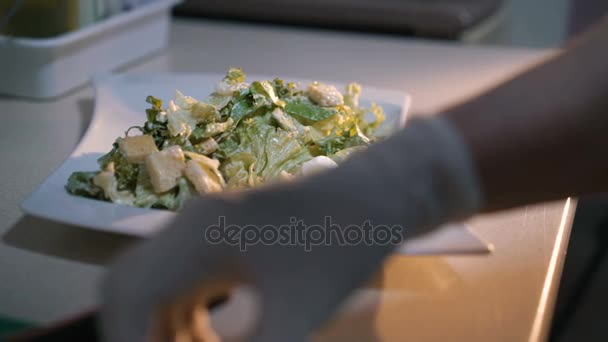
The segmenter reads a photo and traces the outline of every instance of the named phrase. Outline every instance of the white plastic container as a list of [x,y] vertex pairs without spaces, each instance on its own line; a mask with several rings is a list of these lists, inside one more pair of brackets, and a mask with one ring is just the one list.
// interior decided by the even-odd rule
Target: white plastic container
[[0,94],[36,98],[49,98],[58,96],[86,83],[96,74],[110,71],[167,46],[171,7],[181,0],[159,0],[130,11],[116,15],[82,29],[47,39],[31,39],[0,36]]

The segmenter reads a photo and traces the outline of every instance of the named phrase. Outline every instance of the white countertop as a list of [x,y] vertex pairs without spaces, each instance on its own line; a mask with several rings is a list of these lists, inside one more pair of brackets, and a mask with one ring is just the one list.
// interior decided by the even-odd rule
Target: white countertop
[[[495,253],[486,256],[430,257],[395,257],[389,260],[380,277],[365,291],[368,303],[358,312],[341,316],[326,332],[326,337],[344,339],[401,341],[407,338],[413,341],[478,341],[536,341],[545,339],[555,297],[575,205],[575,201],[561,201],[474,218],[471,222],[474,232],[495,245]],[[465,99],[545,57],[548,51],[498,48],[465,47],[454,44],[419,41],[396,37],[309,30],[204,21],[177,20],[173,23],[169,50],[126,68],[127,72],[155,71],[222,72],[229,66],[239,66],[252,73],[346,81],[356,80],[364,84],[407,91],[413,95],[413,114],[420,115],[435,113],[451,103]],[[40,323],[50,322],[94,305],[96,301],[96,285],[106,262],[116,251],[133,241],[128,238],[21,216],[18,203],[38,186],[69,154],[81,137],[92,115],[93,91],[85,87],[57,100],[40,102],[31,100],[0,98],[2,116],[0,153],[2,189],[0,201],[0,315]]]

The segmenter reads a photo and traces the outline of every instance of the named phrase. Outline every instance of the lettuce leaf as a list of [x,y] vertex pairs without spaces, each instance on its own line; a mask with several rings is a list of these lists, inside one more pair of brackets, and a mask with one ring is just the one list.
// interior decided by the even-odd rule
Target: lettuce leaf
[[230,108],[230,116],[237,125],[239,121],[246,117],[250,117],[261,114],[272,109],[274,107],[285,108],[285,102],[279,98],[275,91],[275,87],[268,81],[254,81],[248,91],[242,91],[239,95],[233,102]]
[[318,140],[314,142],[314,146],[317,152],[317,154],[329,156],[334,154],[341,150],[354,147],[361,146],[366,146],[370,144],[370,140],[366,137],[357,135],[353,136],[342,136],[332,135],[322,139]]
[[241,68],[230,67],[224,79],[226,81],[232,83],[241,83],[245,81],[246,77],[246,75]]
[[269,114],[243,123],[233,133],[228,140],[220,144],[219,154],[223,160],[221,170],[226,179],[228,188],[250,187],[276,179],[282,171],[293,172],[304,162],[309,160],[313,157],[307,148],[296,138],[297,132],[289,132],[270,125]]
[[229,160],[222,164],[221,168],[226,179],[227,180],[226,185],[227,188],[240,188],[253,187],[262,182],[255,172],[256,157],[248,152],[238,152],[232,155],[231,155]]
[[257,173],[265,180],[272,180],[276,178],[282,170],[291,173],[305,161],[312,159],[312,156],[307,148],[303,147],[295,137],[294,132],[287,132],[280,129],[276,129],[267,136],[264,148],[267,161],[265,167]]
[[178,186],[174,189],[162,194],[156,194],[150,181],[149,176],[145,167],[142,167],[138,176],[137,185],[135,191],[135,198],[134,205],[143,208],[150,208],[176,210],[182,207],[185,202],[194,194],[192,187],[187,181],[186,179],[182,178],[178,181]]
[[93,183],[93,178],[100,172],[73,172],[68,179],[67,183],[65,187],[68,192],[74,195],[86,197],[96,199],[103,200],[105,199],[104,194],[102,189],[94,184]]
[[114,172],[107,170],[98,173],[93,179],[93,184],[100,187],[103,191],[104,197],[114,203],[132,205],[135,199],[132,191],[126,190],[118,190],[118,184],[116,176]]
[[359,108],[359,99],[361,92],[361,87],[359,84],[355,83],[351,83],[347,85],[345,89],[345,93],[343,94],[344,98],[344,104],[350,107],[351,109],[356,110]]
[[152,105],[152,107],[146,110],[147,117],[148,121],[153,122],[155,121],[158,113],[163,110],[162,107],[162,100],[159,99],[153,96],[149,95],[146,99],[146,102]]
[[246,75],[241,69],[237,68],[230,68],[227,73],[225,77],[217,84],[215,90],[214,95],[231,96],[235,94],[248,88],[249,87],[247,83],[245,83]]
[[271,106],[269,105],[273,104],[278,107],[285,107],[285,102],[280,99],[275,92],[275,88],[270,82],[266,81],[256,81],[251,84],[250,90],[254,100],[257,105],[258,101],[262,105]]
[[124,190],[129,190],[133,191],[135,188],[139,169],[139,165],[128,162],[120,152],[118,148],[118,143],[121,138],[118,138],[115,142],[111,151],[98,159],[98,163],[100,166],[101,170],[105,170],[110,162],[114,163],[114,171],[117,181],[117,190],[121,191]]
[[209,138],[215,136],[228,130],[233,126],[234,122],[232,118],[228,118],[228,120],[224,122],[212,123],[207,124],[204,128],[204,129],[200,135],[203,139]]
[[250,93],[246,92],[237,97],[234,101],[230,109],[230,117],[237,123],[242,119],[250,114],[254,112],[262,106],[258,104],[255,104],[253,98]]
[[308,99],[304,97],[297,97],[285,100],[285,111],[289,114],[293,116],[307,120],[313,122],[318,122],[329,118],[336,114],[336,110],[334,109],[321,107],[313,103]]
[[163,144],[162,149],[164,149],[170,146],[180,146],[180,148],[184,151],[193,151],[194,147],[191,141],[190,137],[186,137],[181,135],[177,135],[179,136],[169,138],[165,140]]
[[216,121],[220,119],[220,113],[215,105],[203,102],[198,102],[193,104],[190,111],[193,118],[196,119],[197,123],[211,123]]
[[205,102],[214,106],[220,110],[220,111],[229,104],[233,97],[224,95],[216,94],[214,93],[205,99]]
[[192,186],[185,178],[181,178],[178,182],[178,186],[174,189],[166,193],[159,196],[158,197],[157,201],[152,204],[150,208],[163,209],[168,209],[174,211],[181,209],[187,200],[189,200],[196,193]]
[[270,83],[274,86],[275,92],[279,97],[281,99],[291,98],[295,96],[300,96],[304,95],[304,93],[295,82],[289,82],[285,83],[282,79],[276,78]]

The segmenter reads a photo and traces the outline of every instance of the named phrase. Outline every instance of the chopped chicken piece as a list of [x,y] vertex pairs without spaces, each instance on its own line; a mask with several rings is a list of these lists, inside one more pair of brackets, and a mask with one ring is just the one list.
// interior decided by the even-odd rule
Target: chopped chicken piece
[[133,163],[143,163],[148,155],[155,152],[158,152],[158,149],[156,145],[152,136],[148,135],[141,135],[137,136],[126,137],[119,140],[119,149],[128,162]]
[[308,93],[310,100],[320,106],[325,107],[333,107],[345,104],[344,101],[343,95],[339,92],[335,86],[322,84],[322,83],[315,82],[310,84],[308,88]]
[[211,138],[208,138],[208,139],[200,143],[195,146],[195,149],[199,151],[204,155],[208,155],[216,151],[219,147],[215,139]]
[[223,187],[217,175],[213,171],[197,162],[193,160],[189,160],[186,164],[186,169],[185,167],[184,173],[186,177],[194,186],[196,190],[199,194],[202,194],[214,192],[218,192],[222,191]]
[[170,190],[176,186],[178,181],[178,178],[182,176],[182,172],[185,167],[185,158],[182,149],[178,146],[171,146],[161,151],[153,153],[146,158],[145,163],[152,184],[156,193],[161,193]]

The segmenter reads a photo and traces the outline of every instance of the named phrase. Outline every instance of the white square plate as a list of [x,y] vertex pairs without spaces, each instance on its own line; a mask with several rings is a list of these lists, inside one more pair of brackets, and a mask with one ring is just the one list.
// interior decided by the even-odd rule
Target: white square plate
[[[185,94],[202,99],[212,92],[215,85],[223,76],[218,74],[124,74],[99,77],[95,82],[96,92],[95,111],[89,127],[82,140],[68,159],[28,198],[20,206],[26,214],[93,229],[137,236],[148,236],[161,229],[175,217],[176,213],[165,210],[146,209],[114,204],[70,195],[64,187],[70,174],[75,171],[92,171],[98,169],[97,159],[108,151],[116,138],[122,135],[128,127],[141,124],[146,121],[145,110],[149,105],[145,102],[146,95],[153,95],[164,100],[172,98],[177,88]],[[490,246],[477,238],[462,224],[455,224],[444,227],[429,235],[409,241],[399,249],[399,253],[412,254],[488,253]],[[403,125],[411,101],[408,95],[400,92],[373,88],[363,86],[361,103],[367,105],[373,100],[383,107],[387,118],[377,131],[378,135],[386,135]],[[248,79],[253,80],[272,79],[272,77],[251,74]],[[298,81],[305,85],[309,82],[304,80],[285,78],[287,80]],[[334,82],[326,82],[332,84],[341,85]]]

